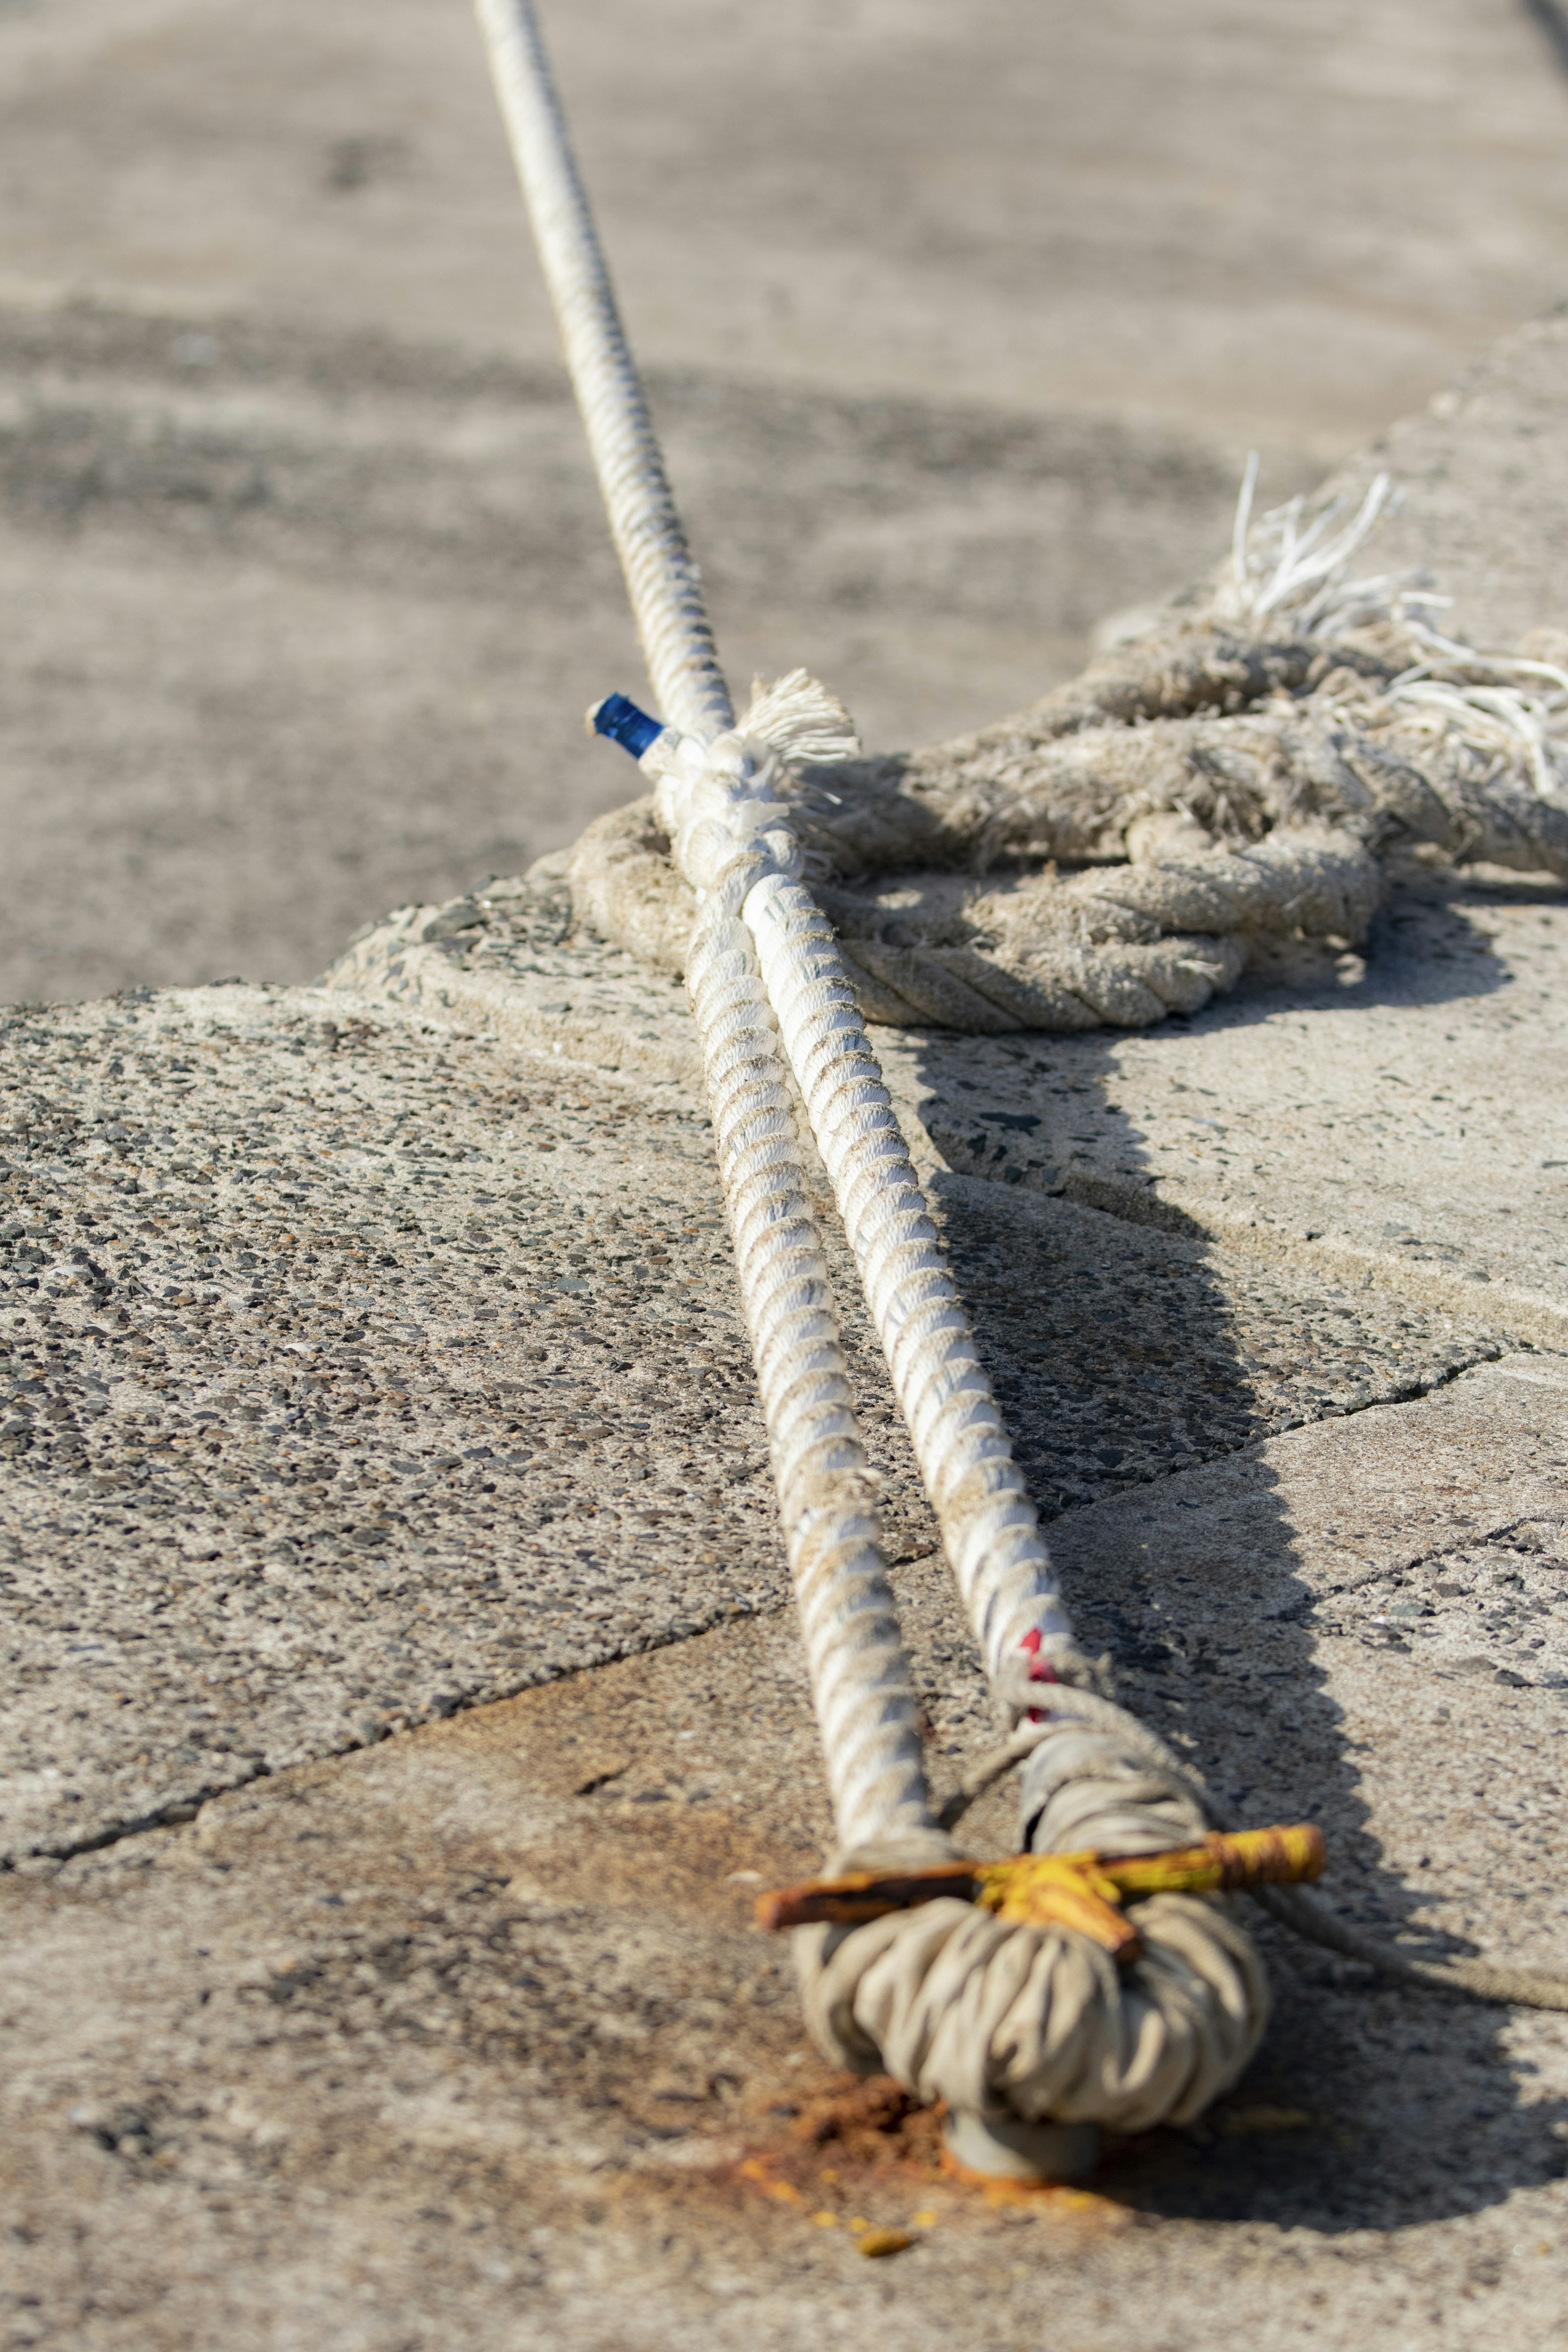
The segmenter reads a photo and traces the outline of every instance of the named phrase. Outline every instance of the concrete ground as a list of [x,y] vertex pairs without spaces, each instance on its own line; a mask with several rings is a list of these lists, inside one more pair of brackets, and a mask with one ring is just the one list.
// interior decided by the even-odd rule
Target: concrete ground
[[[1207,2352],[1222,2326],[1269,2352],[1568,2343],[1568,2019],[1394,1989],[1259,1924],[1277,2008],[1255,2066],[1202,2125],[1117,2145],[1079,2188],[987,2197],[941,2169],[932,2118],[828,2073],[805,2043],[786,1957],[750,1925],[755,1890],[814,1867],[828,1830],[823,1784],[681,992],[578,932],[551,873],[505,881],[626,789],[626,771],[574,737],[576,708],[635,670],[463,11],[237,9],[227,0],[66,0],[0,16],[6,187],[5,975],[0,1032],[0,2341],[93,2352],[598,2352],[601,2346],[811,2348],[890,2328],[914,2350]],[[1239,448],[1260,436],[1279,485],[1389,464],[1407,493],[1383,560],[1428,565],[1485,643],[1566,627],[1568,320],[1479,345],[1560,293],[1563,85],[1545,8],[1393,5],[1273,20],[1121,8],[686,5],[553,14],[735,666],[818,660],[889,742],[987,717],[1070,666],[1096,616],[1191,573],[1222,541]],[[1113,1654],[1123,1696],[1252,1820],[1319,1820],[1334,1905],[1383,1937],[1562,1967],[1568,1680],[1568,1126],[1560,1082],[1568,902],[1537,877],[1411,864],[1362,955],[1139,1034],[976,1040],[879,1031],[878,1045],[1086,1643]],[[991,1741],[984,1687],[844,1254],[836,1283],[941,1790]],[[1014,1841],[1005,1790],[971,1818],[982,1851]]]
[[[0,1000],[65,999],[134,983],[315,977],[355,929],[405,898],[442,897],[562,844],[625,789],[613,755],[583,741],[580,712],[640,674],[468,12],[434,0],[23,0],[0,11],[0,171],[8,234],[0,268]],[[1098,619],[1188,579],[1222,548],[1247,444],[1267,452],[1266,489],[1287,493],[1441,389],[1469,354],[1568,293],[1568,78],[1540,22],[1514,0],[1392,0],[1256,14],[1195,0],[1174,27],[1159,0],[982,2],[598,3],[546,15],[734,675],[813,664],[845,694],[874,747],[929,740],[995,716],[1074,667]]]
[[[0,1563],[13,1696],[4,1724],[0,1964],[7,2340],[114,2352],[686,2345],[806,2347],[888,2326],[910,2344],[1201,2352],[1223,2318],[1261,2347],[1557,2346],[1568,2323],[1568,2021],[1392,1987],[1260,1924],[1277,2007],[1259,2059],[1202,2124],[1117,2144],[1077,2188],[986,2195],[942,2170],[931,2117],[826,2070],[804,2042],[786,1958],[749,1924],[752,1893],[814,1866],[829,1824],[680,991],[578,932],[550,870],[375,926],[315,989],[224,986],[16,1011],[0,1034],[5,1108]],[[1138,1034],[978,1041],[879,1031],[879,1045],[1086,1643],[1114,1656],[1121,1691],[1248,1819],[1321,1822],[1331,1901],[1360,1926],[1425,1949],[1562,1965],[1568,1680],[1568,1255],[1563,1247],[1562,890],[1528,877],[1414,866],[1398,877],[1367,951],[1291,990],[1256,979],[1198,1017]],[[1495,639],[1561,543],[1568,322],[1504,349],[1384,453],[1428,501],[1405,548],[1436,566],[1463,541],[1470,621]],[[975,1660],[843,1253],[834,1267],[939,1790],[992,1738]],[[1015,1838],[1005,1790],[973,1817],[980,1851]]]

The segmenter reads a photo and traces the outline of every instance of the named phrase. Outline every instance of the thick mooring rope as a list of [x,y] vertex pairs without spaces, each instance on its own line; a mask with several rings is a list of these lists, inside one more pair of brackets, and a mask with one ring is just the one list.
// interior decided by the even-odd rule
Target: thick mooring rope
[[742,923],[719,903],[700,925],[691,961],[690,996],[700,1038],[718,1158],[760,1387],[814,1697],[821,1723],[836,1820],[849,1837],[923,1826],[929,1816],[923,1767],[911,1692],[878,1532],[873,1495],[829,1298],[826,1270],[809,1205],[795,1120],[767,1007]]
[[771,867],[763,801],[752,788],[752,762],[737,739],[701,597],[578,176],[531,8],[521,0],[481,0],[478,12],[649,667],[661,702],[689,730],[689,790],[675,796],[670,821],[692,825],[688,864],[705,852],[711,882],[687,960],[688,985],[703,1057],[717,1150],[839,1834],[849,1841],[924,1828],[929,1820],[920,1737],[819,1239],[812,1214],[777,1030],[739,911],[751,857]]
[[[632,725],[626,738],[656,782],[659,820],[699,910],[687,967],[835,1808],[841,1856],[949,1850],[926,1801],[914,1720],[816,1234],[787,1112],[781,1042],[828,1172],[920,1463],[989,1671],[1032,1656],[1037,1708],[1083,1674],[1042,1540],[826,920],[799,879],[800,846],[774,793],[791,761],[848,750],[848,723],[834,700],[799,674],[754,701],[740,730],[732,729],[690,567],[527,0],[479,0],[479,11],[645,646],[671,726]],[[1121,1973],[1081,1936],[989,1923],[983,1959],[964,1922],[963,1981],[931,1951],[934,1906],[867,1936],[797,1938],[811,2017],[826,2047],[868,2052],[922,2093],[984,2108],[1012,2099],[1019,2115],[1193,2113],[1237,2076],[1262,2032],[1268,2004],[1257,1958],[1223,1903],[1177,1896],[1144,1906],[1145,1956]],[[1109,1756],[1110,1812],[1121,1822],[1137,1794]],[[1169,1840],[1158,1806],[1142,1822],[1143,1850]],[[918,2018],[940,2021],[934,2049]]]
[[[1025,1791],[1032,1842],[1152,1853],[1208,1824],[1196,1784],[1152,1760],[1150,1734],[1089,1690],[1041,1536],[863,1025],[868,973],[879,971],[876,941],[851,965],[804,877],[816,836],[858,820],[837,786],[858,752],[842,708],[801,672],[757,693],[738,727],[528,0],[476,0],[481,26],[655,688],[668,722],[662,729],[614,697],[597,722],[636,753],[656,790],[637,818],[664,869],[629,920],[649,933],[673,909],[694,1014],[831,1792],[842,1867],[953,1851],[929,1806],[911,1691],[793,1117],[789,1076],[805,1104],[987,1673],[1006,1712],[1037,1727]],[[1258,1958],[1225,1898],[1171,1895],[1140,1906],[1143,1955],[1125,1969],[1074,1929],[1009,1924],[948,1900],[857,1928],[797,1933],[807,2013],[821,2045],[851,2063],[884,2065],[912,2089],[962,2106],[1133,2126],[1194,2116],[1238,2076],[1262,2033],[1268,2004]],[[1268,859],[1243,845],[1222,872],[1200,847],[1187,900],[1247,904]],[[1339,852],[1294,844],[1290,887],[1300,901],[1324,891],[1340,911],[1358,884],[1322,871]],[[1162,971],[1203,960],[1214,938],[1161,945]],[[1091,988],[1068,1026],[1100,1017]],[[953,828],[952,809],[925,812],[921,824]],[[941,966],[956,988],[967,976],[962,959]],[[1121,903],[1110,924],[1151,919]]]
[[670,823],[689,826],[684,867],[710,883],[685,961],[737,1264],[839,1835],[850,1841],[925,1828],[929,1813],[915,1708],[877,1526],[872,1484],[857,1424],[775,1024],[739,910],[752,866],[775,873],[776,860],[747,753],[737,737],[701,595],[576,170],[533,13],[522,0],[480,0],[478,12],[649,668],[661,704],[687,732],[686,788],[670,795]]

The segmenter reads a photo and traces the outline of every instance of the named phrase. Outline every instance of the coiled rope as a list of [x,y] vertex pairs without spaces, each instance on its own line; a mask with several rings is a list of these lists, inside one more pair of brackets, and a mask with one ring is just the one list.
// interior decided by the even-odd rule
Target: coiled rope
[[[1431,614],[1444,600],[1389,575],[1355,576],[1355,562],[1390,494],[1383,477],[1340,530],[1336,501],[1305,523],[1300,500],[1253,521],[1251,467],[1239,502],[1233,559],[1198,604],[1168,608],[1146,637],[1099,658],[1079,679],[973,736],[912,754],[797,762],[780,789],[821,903],[833,919],[861,1012],[871,1021],[981,1033],[1138,1026],[1199,1008],[1256,962],[1360,944],[1382,897],[1387,856],[1404,845],[1568,877],[1568,669],[1529,653],[1487,656],[1440,635]],[[695,908],[647,800],[591,824],[574,850],[569,874],[577,911],[597,930],[666,969],[681,971]]]
[[[1080,1718],[1095,1672],[1076,1650],[1042,1538],[864,1028],[857,987],[825,910],[804,883],[810,815],[798,779],[843,774],[858,750],[842,706],[800,671],[756,693],[738,726],[529,0],[477,0],[478,14],[656,694],[668,723],[660,730],[620,702],[599,721],[637,754],[655,788],[648,811],[686,902],[680,953],[702,1055],[718,1157],[828,1773],[841,1868],[955,1850],[931,1811],[911,1689],[792,1109],[791,1076],[805,1105],[984,1664],[1003,1706],[1037,1726],[1026,1793],[1037,1846],[1114,1843],[1121,1853],[1156,1852],[1206,1824],[1193,1782],[1150,1759],[1149,1734],[1104,1699],[1091,1727]],[[1258,1957],[1224,1899],[1163,1895],[1141,1907],[1143,1956],[1123,1972],[1080,1934],[1003,1922],[948,1900],[850,1931],[801,1929],[795,1942],[809,2020],[822,2047],[851,2063],[885,2066],[914,2091],[963,2107],[1132,2126],[1191,2117],[1237,2077],[1263,2033],[1268,1998]]]

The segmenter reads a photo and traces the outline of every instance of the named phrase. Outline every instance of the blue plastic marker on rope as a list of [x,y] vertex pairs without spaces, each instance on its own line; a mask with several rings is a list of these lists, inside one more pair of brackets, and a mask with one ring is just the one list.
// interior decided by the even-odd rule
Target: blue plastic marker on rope
[[639,759],[664,730],[663,726],[624,695],[617,692],[610,694],[589,710],[588,722],[593,732],[618,743],[636,759]]

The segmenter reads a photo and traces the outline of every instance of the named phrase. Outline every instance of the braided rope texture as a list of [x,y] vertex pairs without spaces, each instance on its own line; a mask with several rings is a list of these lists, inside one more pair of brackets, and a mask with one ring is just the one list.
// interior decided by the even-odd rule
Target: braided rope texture
[[639,376],[626,341],[535,16],[529,0],[477,0],[477,13],[617,551],[659,708],[669,720],[686,730],[719,731],[733,723],[730,698],[718,660],[698,573],[673,500]]
[[988,1675],[994,1676],[1032,1633],[1048,1654],[1072,1654],[1071,1634],[1038,1526],[892,1108],[826,919],[800,883],[767,877],[748,897],[744,908],[789,1060],[831,1181],[919,1464]]
[[847,737],[848,718],[826,692],[800,672],[752,702],[741,730],[708,742],[667,733],[646,752],[642,765],[659,779],[656,801],[678,865],[710,907],[737,906],[754,946],[761,976],[758,1006],[776,1025],[830,1181],[922,1475],[988,1672],[994,1675],[1026,1641],[1071,1672],[1079,1663],[1035,1512],[1012,1451],[826,919],[793,871],[799,852],[772,790],[790,755]]
[[[800,882],[801,844],[773,790],[796,763],[843,761],[856,746],[841,707],[799,673],[756,698],[738,735],[705,615],[528,0],[478,0],[479,13],[655,687],[670,725],[644,755],[660,825],[700,913],[683,953],[840,1839],[949,1847],[931,1821],[912,1702],[780,1053],[781,1031],[864,1278],[868,1302],[988,1665],[994,1672],[1026,1633],[1071,1670],[1070,1634],[1041,1540],[826,921]],[[1122,2116],[1133,2081],[1148,2114],[1190,2112],[1226,2080],[1264,2000],[1256,1956],[1223,1909],[1192,1902],[1157,1947],[1173,1990],[1153,2008],[1184,2021],[1185,2066],[1151,2065],[1146,1990],[1124,1986],[1083,1937],[1054,1937],[1047,1966],[1034,1932],[965,1910],[957,1945],[984,1938],[987,1998],[977,2011],[961,1971],[917,1970],[911,2001],[852,2006],[856,2054],[976,2107],[1013,2099],[1019,2112]],[[996,2069],[994,1989],[1015,1986],[1022,2033],[1076,2054],[1071,2068]],[[834,1998],[806,2004],[823,2047],[840,2047]],[[869,1984],[860,1961],[862,1929],[827,1964]],[[917,1915],[921,1933],[951,1905]]]
[[914,1702],[877,1528],[874,1492],[855,1419],[820,1241],[812,1218],[795,1125],[769,1010],[744,925],[718,906],[698,929],[689,977],[742,1301],[752,1339],[792,1575],[839,1836],[849,1839],[925,1826],[929,1814]]

